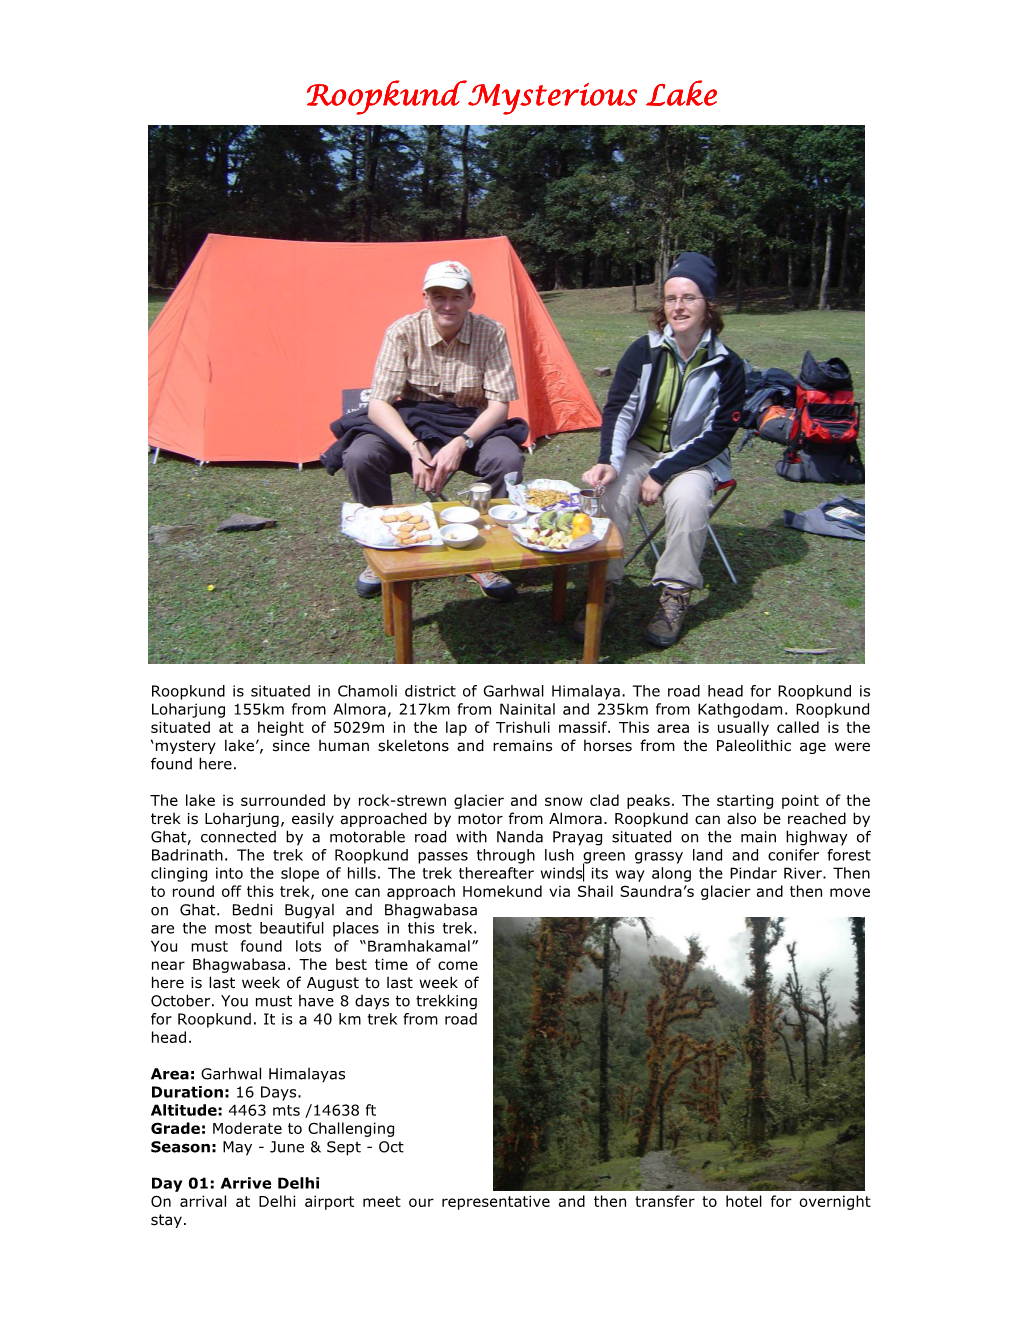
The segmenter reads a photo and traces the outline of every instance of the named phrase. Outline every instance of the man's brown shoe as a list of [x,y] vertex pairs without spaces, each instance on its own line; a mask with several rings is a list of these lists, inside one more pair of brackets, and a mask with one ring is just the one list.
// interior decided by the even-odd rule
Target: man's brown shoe
[[[605,588],[603,620],[603,626],[608,623],[615,613],[617,608],[616,588],[614,583],[607,582]],[[577,641],[583,643],[585,634],[586,612],[586,603],[580,611],[575,620],[572,629],[572,636]]]
[[645,637],[653,646],[664,649],[672,645],[679,639],[687,612],[690,606],[691,588],[685,587],[663,586],[658,610],[645,630]]

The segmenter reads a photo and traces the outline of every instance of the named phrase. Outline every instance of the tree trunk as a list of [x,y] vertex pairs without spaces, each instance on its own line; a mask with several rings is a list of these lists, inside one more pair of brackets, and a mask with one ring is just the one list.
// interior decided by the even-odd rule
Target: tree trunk
[[806,306],[810,307],[814,303],[818,285],[818,264],[817,257],[819,222],[819,214],[816,208],[814,215],[813,227],[810,244],[810,263],[809,286]]
[[767,956],[781,937],[783,919],[745,918],[751,935],[749,955],[752,970],[744,985],[751,990],[746,1035],[749,1066],[749,1095],[748,1146],[753,1151],[761,1149],[766,1143],[768,1092],[767,1060],[772,1031],[772,1015],[770,997],[771,981]]
[[818,1001],[818,1006],[809,1007],[808,1011],[820,1024],[822,1028],[821,1045],[821,1065],[823,1072],[827,1069],[829,1060],[831,1001],[827,985],[830,968],[820,974],[817,981]]
[[844,214],[844,228],[841,249],[839,279],[836,306],[841,308],[845,304],[847,288],[849,245],[849,240],[851,229],[851,208],[847,207]]
[[796,941],[786,946],[792,968],[784,984],[783,991],[797,1017],[796,1023],[786,1023],[794,1029],[794,1039],[800,1038],[802,1042],[805,1098],[810,1099],[809,1026],[810,1006],[806,998],[804,987],[800,982],[795,959]]
[[428,241],[433,238],[431,217],[434,185],[433,170],[436,163],[437,147],[437,126],[428,124],[425,128],[425,139],[422,157],[422,171],[420,185],[420,201],[419,240]]
[[229,192],[230,154],[229,156],[231,138],[229,133],[225,132],[215,138],[211,150],[210,177],[216,187],[220,202],[226,202]]
[[557,1059],[567,1047],[565,1027],[568,1002],[568,984],[582,957],[590,923],[589,918],[541,919],[536,934],[536,950],[529,1026],[523,1047],[516,1095],[507,1108],[506,1127],[500,1148],[497,1187],[501,1190],[521,1190],[533,1163],[546,1139],[549,1116],[557,1111],[561,1098],[556,1094]]
[[637,274],[636,263],[632,261],[631,266],[632,303],[632,311],[637,312]]
[[862,1057],[865,1052],[865,917],[851,918],[852,934],[856,956],[856,998],[853,1005],[858,1021],[858,1052]]
[[784,1047],[787,1057],[792,1082],[796,1084],[797,1081],[792,1053],[789,1043],[784,1032],[780,1032],[779,1035]]
[[461,143],[461,167],[462,179],[461,204],[459,222],[459,237],[466,238],[468,230],[468,220],[470,196],[470,184],[469,139],[470,125],[464,125]]
[[785,216],[785,227],[787,243],[786,266],[786,275],[787,291],[791,304],[795,309],[798,305],[795,288],[795,267],[793,245],[792,217],[788,209]]
[[657,289],[661,293],[670,264],[669,235],[667,221],[663,218],[660,222],[658,249],[655,266],[655,281]]
[[601,1006],[599,1030],[599,1158],[604,1162],[609,1160],[610,1115],[609,1098],[609,1014],[611,987],[611,960],[613,929],[610,919],[606,919],[602,945],[602,967]]
[[169,256],[169,247],[166,241],[167,230],[172,227],[172,209],[168,203],[156,203],[154,207],[154,222],[152,248],[153,256],[149,279],[154,287],[167,288]]
[[743,236],[738,239],[737,248],[735,302],[735,312],[739,313],[742,309],[744,277],[743,246]]
[[755,1149],[765,1144],[766,1136],[768,1016],[768,979],[766,941],[768,918],[750,918],[752,933],[750,954],[753,984],[749,1009],[749,1046],[751,1107],[749,1122],[749,1141]]
[[373,238],[376,187],[378,164],[378,153],[380,130],[379,126],[366,126],[364,132],[363,172],[364,182],[364,199],[362,241],[371,242]]
[[700,1018],[707,1009],[716,1005],[715,997],[708,987],[688,988],[687,981],[705,955],[695,937],[690,937],[688,957],[683,963],[668,957],[652,957],[651,962],[659,977],[661,991],[650,998],[646,1005],[646,1036],[650,1042],[647,1056],[648,1082],[638,1130],[637,1153],[641,1157],[647,1152],[657,1114],[661,1125],[664,1109],[676,1088],[683,1071],[699,1057],[699,1048],[685,1032],[673,1033],[671,1029],[682,1021]]
[[818,309],[822,311],[828,310],[828,294],[832,257],[833,235],[833,216],[831,210],[827,214],[825,248]]

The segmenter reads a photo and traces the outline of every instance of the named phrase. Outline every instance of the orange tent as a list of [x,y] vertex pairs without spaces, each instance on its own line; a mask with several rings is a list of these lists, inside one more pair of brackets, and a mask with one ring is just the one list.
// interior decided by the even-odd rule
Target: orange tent
[[532,437],[600,426],[600,415],[579,372],[523,266],[506,237],[430,243],[311,243],[236,237],[211,234],[149,331],[149,445],[205,461],[314,461],[332,442],[328,424],[350,407],[369,386],[385,327],[421,305],[421,283],[428,264],[447,258],[461,260],[472,270],[477,298],[474,309],[505,325],[520,395],[510,414],[528,418]]

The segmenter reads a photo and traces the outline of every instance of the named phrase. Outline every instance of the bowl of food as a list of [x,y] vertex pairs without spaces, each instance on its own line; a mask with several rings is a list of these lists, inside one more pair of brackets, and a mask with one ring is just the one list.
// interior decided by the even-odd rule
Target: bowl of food
[[447,546],[454,549],[468,548],[478,540],[478,531],[476,526],[468,522],[461,521],[444,525],[440,529],[440,537]]
[[440,512],[440,519],[442,523],[450,525],[459,525],[463,526],[478,523],[481,515],[477,509],[462,505],[454,505]]
[[516,523],[522,522],[530,516],[523,506],[509,504],[491,505],[488,512],[493,522],[503,526],[510,526]]

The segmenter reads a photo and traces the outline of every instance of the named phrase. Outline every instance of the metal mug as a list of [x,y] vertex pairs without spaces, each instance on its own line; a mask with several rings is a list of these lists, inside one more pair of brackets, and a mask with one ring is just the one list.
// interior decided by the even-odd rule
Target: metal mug
[[580,507],[583,512],[594,518],[600,514],[600,492],[595,488],[581,488],[579,491]]
[[480,514],[485,515],[488,510],[492,492],[492,485],[480,482],[474,484],[466,490],[457,492],[457,497],[469,507],[477,510]]

